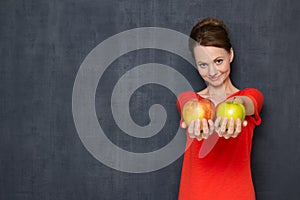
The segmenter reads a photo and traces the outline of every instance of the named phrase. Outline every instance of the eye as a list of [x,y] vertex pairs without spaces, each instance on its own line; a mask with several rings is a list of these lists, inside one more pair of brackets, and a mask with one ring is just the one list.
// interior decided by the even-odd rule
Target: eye
[[198,66],[202,68],[206,68],[207,66],[207,64],[205,63],[199,63]]
[[218,59],[214,62],[218,65],[222,64],[223,60],[222,59]]

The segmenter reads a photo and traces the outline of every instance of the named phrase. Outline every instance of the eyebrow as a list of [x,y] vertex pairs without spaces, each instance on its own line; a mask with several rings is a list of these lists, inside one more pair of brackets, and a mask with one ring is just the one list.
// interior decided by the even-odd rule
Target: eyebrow
[[[224,59],[224,56],[219,56],[214,59],[212,60],[215,61],[219,59]],[[198,65],[200,63],[207,63],[200,60],[197,61]]]
[[224,56],[219,56],[215,58],[214,61],[220,59],[224,59]]

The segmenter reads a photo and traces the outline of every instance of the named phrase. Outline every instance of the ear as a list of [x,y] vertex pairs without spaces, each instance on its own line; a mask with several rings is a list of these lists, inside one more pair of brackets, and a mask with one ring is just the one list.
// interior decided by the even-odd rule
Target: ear
[[234,51],[232,47],[230,50],[230,63],[233,61],[234,57]]

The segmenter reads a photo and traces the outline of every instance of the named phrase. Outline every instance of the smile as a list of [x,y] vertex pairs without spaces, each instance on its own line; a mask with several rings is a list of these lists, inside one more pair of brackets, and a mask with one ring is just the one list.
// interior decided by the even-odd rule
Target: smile
[[212,81],[217,81],[220,77],[221,76],[217,76],[215,77],[210,77],[208,78]]

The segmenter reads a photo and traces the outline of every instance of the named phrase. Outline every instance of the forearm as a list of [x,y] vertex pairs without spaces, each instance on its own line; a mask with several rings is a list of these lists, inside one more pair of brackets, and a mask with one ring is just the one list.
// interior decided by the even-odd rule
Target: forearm
[[240,103],[243,104],[246,110],[246,114],[247,116],[252,115],[255,113],[254,106],[253,102],[252,101],[249,97],[245,96],[236,96],[229,99]]

